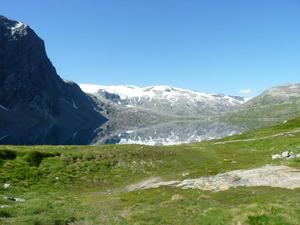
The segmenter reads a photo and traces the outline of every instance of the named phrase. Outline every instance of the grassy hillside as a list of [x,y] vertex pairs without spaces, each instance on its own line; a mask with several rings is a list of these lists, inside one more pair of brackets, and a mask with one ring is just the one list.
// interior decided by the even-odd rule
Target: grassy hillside
[[[153,147],[134,145],[89,146],[36,146],[32,147],[12,146],[0,146],[0,224],[12,224],[16,225],[31,224],[72,224],[76,225],[95,224],[169,224],[173,225],[190,224],[216,225],[239,224],[261,225],[260,224],[296,225],[300,223],[299,189],[293,190],[265,187],[248,187],[232,189],[218,193],[196,190],[183,190],[176,188],[161,188],[132,192],[128,192],[126,186],[153,177],[159,177],[164,180],[195,178],[239,169],[254,168],[269,164],[282,164],[300,168],[300,160],[296,159],[288,161],[272,161],[271,155],[282,152],[287,149],[300,153],[300,134],[296,130],[300,125],[300,119],[294,119],[283,125],[252,131],[241,135],[223,139],[187,145],[164,147]],[[6,199],[6,197],[14,197],[26,200],[16,202]],[[12,184],[8,189],[1,188],[4,183]]]
[[231,122],[235,124],[242,125],[251,129],[261,127],[278,124],[288,119],[291,119],[300,116],[300,84],[293,84],[291,85],[286,85],[274,87],[265,91],[260,95],[250,100],[237,110],[227,113],[222,118],[222,120],[226,120]]
[[262,106],[251,105],[249,106],[245,105],[244,107],[239,110],[225,114],[226,115],[222,117],[222,121],[228,121],[231,123],[246,127],[250,129],[274,125],[282,122],[288,119],[294,118],[300,115],[300,103],[285,103],[283,104],[273,104]]

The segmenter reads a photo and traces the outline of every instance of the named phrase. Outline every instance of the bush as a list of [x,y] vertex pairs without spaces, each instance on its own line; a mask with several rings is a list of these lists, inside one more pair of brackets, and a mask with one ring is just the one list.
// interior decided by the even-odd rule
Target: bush
[[16,158],[16,152],[9,150],[0,150],[0,159],[7,160],[7,159],[12,160]]
[[0,217],[7,218],[11,217],[11,214],[9,212],[5,211],[2,211],[1,209],[0,213]]
[[269,217],[265,215],[260,215],[262,216],[250,216],[248,217],[248,221],[250,225],[268,225],[269,223]]
[[44,158],[53,157],[57,156],[57,154],[45,153],[34,151],[30,152],[29,152],[25,154],[24,160],[29,163],[30,166],[34,166],[38,167]]

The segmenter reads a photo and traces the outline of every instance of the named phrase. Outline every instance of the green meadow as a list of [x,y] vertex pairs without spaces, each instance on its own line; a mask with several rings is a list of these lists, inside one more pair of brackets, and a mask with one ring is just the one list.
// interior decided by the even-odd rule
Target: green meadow
[[[267,187],[243,187],[221,192],[213,192],[197,190],[185,190],[169,187],[128,192],[127,186],[151,178],[158,177],[164,180],[180,180],[208,176],[239,169],[247,169],[260,167],[267,164],[280,165],[287,165],[291,167],[300,168],[300,159],[273,161],[271,156],[287,150],[300,154],[300,133],[296,131],[300,126],[300,119],[294,119],[285,124],[267,128],[259,129],[219,140],[207,141],[199,143],[174,146],[154,147],[138,145],[69,146],[0,146],[0,224],[27,225],[56,225],[71,224],[75,225],[114,224],[123,225],[142,224],[177,225],[187,224],[196,225],[241,225],[245,224],[254,225],[300,225],[300,189],[291,190]],[[10,184],[10,188],[4,189],[3,184]],[[22,201],[15,201],[6,198],[18,198]],[[182,174],[188,174],[185,178]]]

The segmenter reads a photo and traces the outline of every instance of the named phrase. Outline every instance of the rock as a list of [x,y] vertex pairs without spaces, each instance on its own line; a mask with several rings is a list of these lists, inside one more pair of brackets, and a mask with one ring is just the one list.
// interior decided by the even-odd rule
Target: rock
[[286,151],[281,154],[282,158],[288,158],[290,155],[289,151]]
[[5,200],[7,200],[15,202],[25,202],[25,200],[20,198],[10,197],[4,197]]
[[179,194],[176,194],[172,196],[171,201],[181,201],[185,199],[184,196],[183,196]]
[[294,155],[290,155],[290,156],[286,158],[286,160],[290,160],[295,158],[295,156]]
[[282,159],[282,155],[278,154],[274,154],[276,155],[272,155],[272,160]]
[[202,195],[200,196],[199,196],[198,200],[207,200],[211,199],[211,196],[207,195]]
[[15,198],[15,201],[18,202],[25,202],[25,199],[17,198]]
[[[292,189],[300,188],[300,170],[286,166],[275,166],[268,165],[259,168],[244,170],[237,170],[224,173],[218,174],[214,176],[202,177],[194,179],[189,179],[181,181],[156,181],[154,180],[150,183],[146,183],[142,186],[137,186],[133,191],[149,189],[163,187],[174,187],[184,189],[197,189],[205,191],[209,191],[218,192],[227,190],[231,188],[244,187],[253,187],[266,186],[289,189],[294,190]],[[177,201],[182,200],[182,196],[177,194],[172,197],[172,201]]]
[[188,171],[187,173],[183,173],[182,176],[185,177],[190,175],[190,173]]
[[4,189],[8,189],[11,185],[7,183],[6,182],[3,186]]
[[282,159],[289,160],[300,157],[300,153],[296,155],[295,156],[294,152],[284,151],[281,155],[279,154],[272,155],[272,160]]

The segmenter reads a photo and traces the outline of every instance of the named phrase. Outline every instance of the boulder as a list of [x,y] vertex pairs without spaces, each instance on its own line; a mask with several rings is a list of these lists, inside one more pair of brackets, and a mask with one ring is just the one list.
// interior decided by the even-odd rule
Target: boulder
[[25,200],[20,198],[10,197],[4,197],[5,200],[7,200],[15,202],[25,202]]
[[290,152],[289,151],[285,151],[281,154],[282,158],[286,158],[290,157]]
[[276,155],[272,155],[272,160],[282,159],[282,155],[278,154],[274,154]]
[[6,182],[3,186],[4,189],[8,189],[11,185],[7,183]]
[[185,199],[184,196],[183,196],[179,194],[176,194],[172,196],[171,201],[181,201]]

